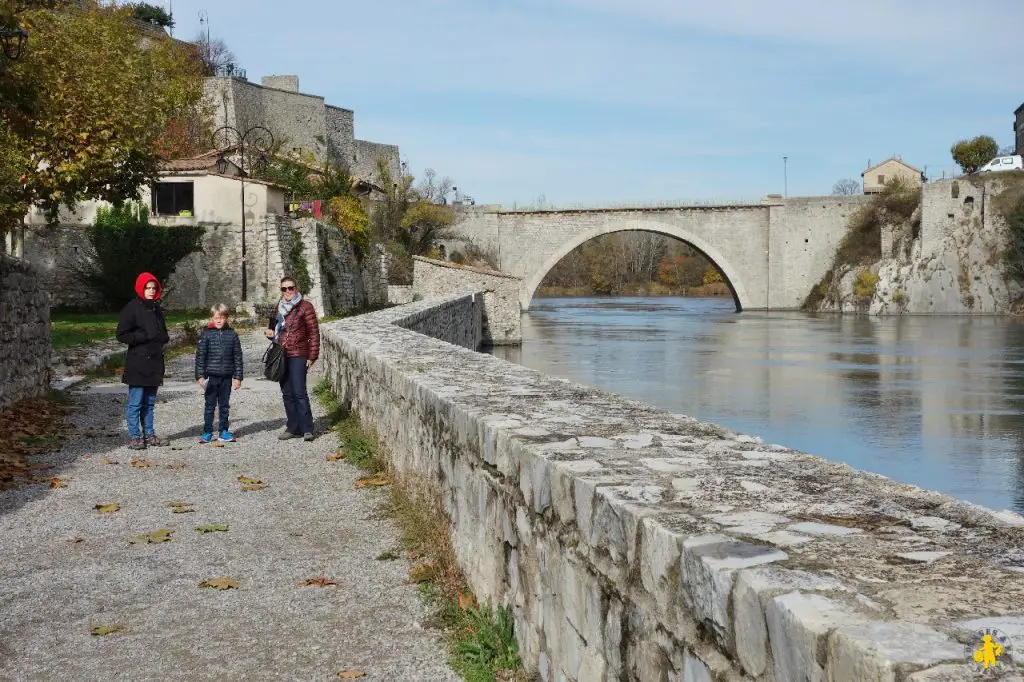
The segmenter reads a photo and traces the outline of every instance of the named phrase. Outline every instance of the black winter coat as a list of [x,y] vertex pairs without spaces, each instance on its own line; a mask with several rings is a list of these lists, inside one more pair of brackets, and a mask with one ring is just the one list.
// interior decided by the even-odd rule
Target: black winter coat
[[165,368],[163,352],[163,346],[170,341],[163,314],[157,302],[135,298],[122,309],[115,335],[120,342],[128,344],[125,366],[122,381],[130,386],[155,387],[162,385]]
[[242,348],[239,336],[233,329],[226,325],[221,329],[210,327],[204,329],[198,341],[195,358],[195,377],[221,376],[225,377],[229,376],[241,380],[243,376],[243,359]]

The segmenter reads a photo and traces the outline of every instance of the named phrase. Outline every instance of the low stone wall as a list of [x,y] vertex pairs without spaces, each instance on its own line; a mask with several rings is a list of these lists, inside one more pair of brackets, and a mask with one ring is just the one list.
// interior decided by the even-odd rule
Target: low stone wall
[[979,629],[991,626],[1024,644],[1024,517],[1008,512],[995,512],[714,426],[559,379],[424,336],[403,326],[471,345],[478,306],[469,295],[410,304],[325,325],[323,358],[340,399],[380,433],[398,474],[425,477],[443,493],[459,561],[479,598],[512,606],[523,659],[546,680],[737,680],[928,681],[977,679],[965,656],[981,644]]
[[0,253],[0,411],[25,398],[39,397],[45,393],[49,384],[50,352],[50,322],[48,297],[39,274],[29,263]]
[[410,285],[388,285],[387,303],[395,305],[401,305],[409,303],[414,300],[413,287]]
[[484,320],[483,339],[484,345],[519,345],[522,339],[519,296],[522,283],[521,278],[503,273],[470,266],[435,260],[417,256],[414,260],[413,289],[414,297],[418,299],[441,298],[468,291],[481,291],[484,296]]

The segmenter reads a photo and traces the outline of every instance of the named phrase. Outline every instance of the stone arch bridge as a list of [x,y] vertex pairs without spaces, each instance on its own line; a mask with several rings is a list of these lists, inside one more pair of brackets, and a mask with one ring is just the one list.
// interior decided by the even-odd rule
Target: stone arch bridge
[[465,208],[455,228],[459,241],[470,242],[495,255],[500,271],[522,278],[520,306],[525,312],[544,277],[563,257],[582,244],[601,235],[625,231],[657,232],[684,241],[705,255],[723,273],[739,310],[790,310],[799,308],[812,287],[824,276],[845,233],[849,214],[870,198],[863,196],[831,196],[782,199],[769,196],[758,203],[645,208],[506,210],[494,206]]

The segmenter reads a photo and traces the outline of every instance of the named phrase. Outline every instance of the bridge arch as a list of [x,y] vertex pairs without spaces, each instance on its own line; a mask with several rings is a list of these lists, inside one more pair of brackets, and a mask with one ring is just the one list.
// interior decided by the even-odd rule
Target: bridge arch
[[631,219],[600,226],[574,236],[566,241],[547,258],[541,266],[524,280],[520,296],[520,308],[524,311],[528,310],[537,289],[545,277],[555,265],[576,248],[597,237],[608,234],[631,231],[650,232],[667,235],[685,242],[698,251],[718,268],[731,292],[738,312],[755,306],[746,289],[736,265],[728,260],[717,248],[699,236],[684,228],[648,218]]

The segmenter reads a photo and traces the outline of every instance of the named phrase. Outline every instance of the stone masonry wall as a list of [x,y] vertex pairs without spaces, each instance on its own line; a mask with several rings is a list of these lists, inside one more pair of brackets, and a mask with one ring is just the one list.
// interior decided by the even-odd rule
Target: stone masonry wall
[[353,161],[351,166],[353,175],[361,179],[379,183],[380,179],[377,164],[377,157],[384,157],[393,179],[399,177],[400,167],[399,147],[397,145],[385,144],[355,139],[354,145]]
[[523,660],[546,681],[752,680],[859,682],[867,680],[930,682],[978,679],[968,660],[983,627],[994,627],[1021,642],[1024,628],[1024,517],[979,507],[616,396],[561,380],[410,331],[406,326],[452,339],[471,337],[476,317],[452,317],[454,310],[479,309],[468,295],[411,304],[324,325],[325,365],[341,401],[377,430],[399,474],[431,482],[443,495],[459,560],[478,598],[512,606]]
[[520,278],[489,270],[414,256],[413,295],[420,299],[443,298],[455,294],[470,291],[483,292],[484,303],[483,324],[483,345],[519,345],[522,339],[519,292],[522,282]]
[[41,396],[46,393],[49,383],[51,348],[49,307],[47,295],[40,276],[29,263],[0,253],[0,346],[0,411],[5,410],[19,400]]

